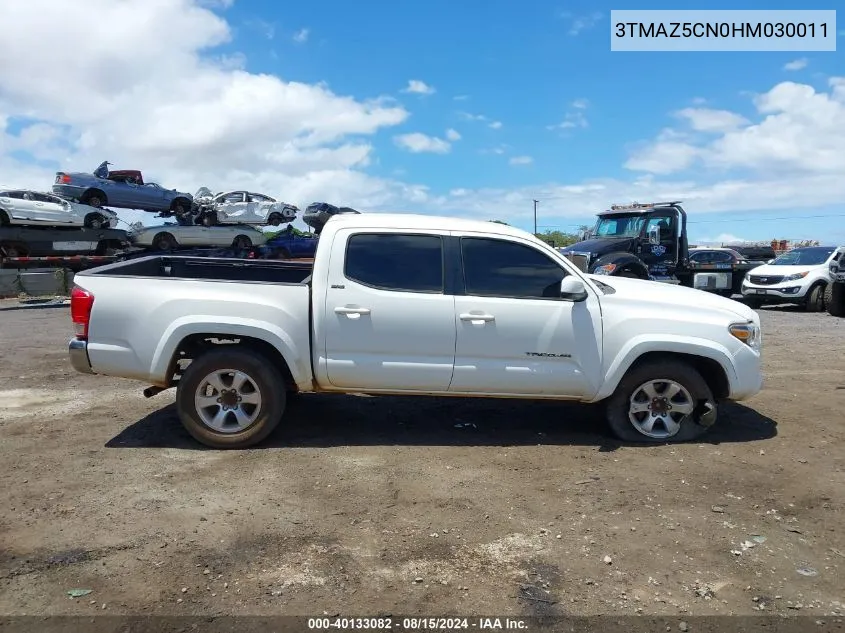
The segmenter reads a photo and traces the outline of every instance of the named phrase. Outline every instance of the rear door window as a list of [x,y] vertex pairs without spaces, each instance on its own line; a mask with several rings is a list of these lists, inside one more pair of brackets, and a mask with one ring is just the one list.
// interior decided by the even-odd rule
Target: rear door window
[[432,235],[384,233],[365,234],[361,233],[350,236],[347,244],[344,274],[348,279],[369,287],[386,290],[411,292],[442,293],[444,288],[443,242],[441,237]]

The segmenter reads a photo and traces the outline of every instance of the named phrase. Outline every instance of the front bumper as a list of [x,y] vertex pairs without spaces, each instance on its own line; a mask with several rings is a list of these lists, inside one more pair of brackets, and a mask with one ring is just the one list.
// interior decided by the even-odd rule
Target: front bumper
[[741,293],[744,298],[753,298],[768,303],[802,303],[805,299],[809,286],[806,287],[798,282],[784,282],[773,286],[769,286],[750,284],[744,280],[741,287]]
[[76,338],[70,340],[68,347],[69,356],[72,367],[78,372],[82,373],[93,374],[87,350],[87,341]]

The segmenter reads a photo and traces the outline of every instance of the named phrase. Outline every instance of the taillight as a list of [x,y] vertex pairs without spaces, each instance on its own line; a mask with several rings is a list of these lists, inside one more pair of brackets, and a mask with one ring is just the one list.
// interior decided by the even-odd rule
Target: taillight
[[58,173],[56,177],[56,183],[59,184],[70,184],[71,180],[70,176],[66,174],[62,173]]
[[87,291],[77,286],[72,289],[71,296],[71,317],[74,327],[76,337],[80,339],[87,339],[88,335],[89,322],[94,300],[94,295]]

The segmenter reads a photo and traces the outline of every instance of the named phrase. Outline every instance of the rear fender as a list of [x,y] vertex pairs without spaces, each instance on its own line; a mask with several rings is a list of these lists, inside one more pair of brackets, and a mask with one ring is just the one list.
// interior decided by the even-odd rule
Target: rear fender
[[301,390],[310,390],[312,386],[310,368],[310,349],[303,349],[282,329],[272,323],[251,319],[214,316],[209,318],[190,316],[177,320],[170,325],[162,336],[153,356],[150,369],[150,379],[153,385],[167,385],[174,355],[182,342],[189,336],[199,334],[222,338],[251,337],[265,342],[278,350],[290,370],[293,380]]

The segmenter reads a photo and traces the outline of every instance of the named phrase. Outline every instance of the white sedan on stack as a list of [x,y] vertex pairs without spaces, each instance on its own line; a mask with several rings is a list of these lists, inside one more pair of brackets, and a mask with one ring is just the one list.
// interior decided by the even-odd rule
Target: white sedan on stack
[[103,229],[117,226],[118,215],[109,209],[97,208],[69,201],[52,194],[26,190],[0,190],[0,225],[63,227],[64,226]]
[[213,211],[203,213],[201,221],[204,225],[209,226],[220,224],[265,225],[278,226],[284,223],[290,223],[295,219],[299,209],[294,205],[279,201],[267,195],[248,191],[232,191],[215,194],[208,205]]

